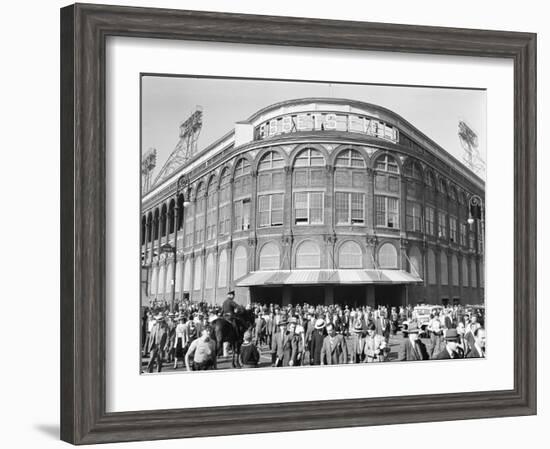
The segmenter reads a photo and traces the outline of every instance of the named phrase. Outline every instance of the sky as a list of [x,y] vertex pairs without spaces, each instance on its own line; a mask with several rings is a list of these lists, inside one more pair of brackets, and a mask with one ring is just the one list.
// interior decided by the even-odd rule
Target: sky
[[[178,142],[179,125],[200,105],[203,111],[203,124],[198,143],[199,152],[234,128],[234,122],[246,120],[257,111],[274,103],[297,98],[314,97],[344,98],[372,103],[389,109],[400,115],[462,162],[464,151],[458,136],[458,123],[463,120],[477,133],[481,160],[486,161],[486,94],[484,90],[349,84],[258,80],[152,76],[143,76],[142,81],[142,153],[151,148],[157,148],[157,165],[153,173],[153,179],[164,164]],[[481,178],[485,180],[485,173],[479,173]]]

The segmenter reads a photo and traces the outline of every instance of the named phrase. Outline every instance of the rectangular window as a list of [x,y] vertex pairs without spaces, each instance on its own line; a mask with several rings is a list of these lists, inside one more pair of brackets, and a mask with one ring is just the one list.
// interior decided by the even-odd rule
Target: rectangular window
[[466,225],[464,224],[460,224],[459,232],[460,244],[462,246],[466,246]]
[[479,253],[483,253],[483,242],[482,235],[481,220],[476,220],[477,225],[478,245],[478,251]]
[[418,232],[422,232],[422,226],[421,205],[413,202],[408,202],[407,205],[406,221],[407,231]]
[[259,227],[279,226],[283,224],[283,194],[275,194],[271,195],[263,195],[258,197],[258,217]]
[[426,217],[425,216],[426,229],[426,233],[430,235],[434,235],[434,209],[430,207],[426,207],[425,211]]
[[342,192],[336,192],[335,200],[336,216],[336,224],[364,224],[364,194],[360,193]]
[[447,238],[447,218],[446,213],[442,212],[438,212],[438,234],[439,238],[443,238],[443,239]]
[[265,191],[283,189],[284,187],[284,174],[280,172],[276,172],[272,173],[260,173],[258,179],[259,179],[258,184],[258,189],[260,192]]
[[234,202],[234,216],[235,220],[234,225],[234,230],[237,231],[245,230],[249,229],[250,223],[250,198],[245,199]]
[[469,246],[470,250],[475,250],[475,234],[473,230],[471,229],[470,228],[469,237]]
[[391,228],[399,228],[399,200],[396,198],[375,195],[375,202],[376,226],[381,226]]
[[295,224],[323,224],[324,202],[324,194],[320,192],[300,192],[294,194],[294,210]]
[[450,240],[452,242],[457,242],[457,220],[454,216],[449,218]]

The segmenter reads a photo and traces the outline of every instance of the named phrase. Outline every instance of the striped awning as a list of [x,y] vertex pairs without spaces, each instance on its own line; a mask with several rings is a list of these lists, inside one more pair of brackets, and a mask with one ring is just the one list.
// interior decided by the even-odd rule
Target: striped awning
[[251,272],[236,283],[238,287],[269,285],[298,285],[327,284],[406,284],[423,283],[422,279],[414,274],[401,270],[350,269],[322,270],[279,270],[261,271]]

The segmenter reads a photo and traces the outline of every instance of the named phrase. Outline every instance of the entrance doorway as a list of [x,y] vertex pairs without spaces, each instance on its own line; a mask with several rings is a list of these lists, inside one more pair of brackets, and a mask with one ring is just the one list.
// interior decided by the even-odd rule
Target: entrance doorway
[[267,305],[272,304],[282,305],[282,287],[278,286],[267,287],[261,286],[256,286],[254,287],[250,287],[251,301],[254,302]]
[[292,304],[300,304],[307,303],[311,305],[323,305],[325,298],[325,288],[317,286],[303,286],[298,287],[292,287]]
[[334,288],[334,303],[344,306],[347,305],[353,307],[362,306],[366,304],[366,287],[363,285],[339,285]]
[[375,285],[375,304],[380,306],[385,305],[398,307],[404,305],[403,291],[404,287],[403,285]]

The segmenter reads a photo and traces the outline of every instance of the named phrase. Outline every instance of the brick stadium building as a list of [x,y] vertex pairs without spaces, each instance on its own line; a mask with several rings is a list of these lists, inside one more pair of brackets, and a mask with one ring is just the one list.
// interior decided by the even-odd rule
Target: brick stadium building
[[171,300],[175,264],[175,297],[221,304],[228,289],[235,289],[238,302],[333,304],[410,304],[483,303],[483,222],[476,219],[469,225],[471,197],[484,200],[484,181],[407,121],[390,110],[368,103],[342,99],[308,98],[281,102],[259,111],[245,121],[236,123],[234,129],[156,182],[142,197],[141,243],[142,247],[142,303],[155,299]]

